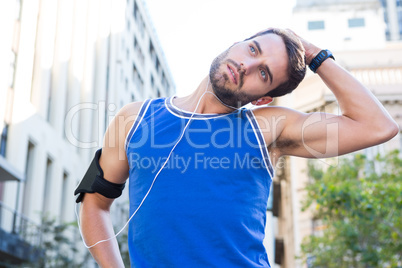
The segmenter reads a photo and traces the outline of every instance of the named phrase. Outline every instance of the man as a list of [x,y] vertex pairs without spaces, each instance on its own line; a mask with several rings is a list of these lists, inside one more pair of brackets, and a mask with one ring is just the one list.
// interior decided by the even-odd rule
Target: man
[[[116,194],[108,195],[114,191],[121,192],[122,185],[129,176],[130,206],[130,215],[135,214],[129,225],[129,246],[132,267],[270,267],[262,242],[264,235],[266,204],[275,164],[281,156],[288,155],[313,158],[310,147],[328,157],[345,154],[387,141],[397,134],[398,127],[376,98],[366,88],[335,62],[329,51],[324,51],[287,30],[269,29],[232,46],[216,58],[211,66],[210,73],[190,96],[179,98],[170,98],[127,104],[117,115],[106,132],[99,163],[103,173],[101,182],[93,184],[93,189],[77,192],[88,192],[83,198],[80,215],[83,235],[87,246],[114,236],[109,211]],[[270,103],[274,97],[284,95],[295,89],[304,76],[306,63],[318,74],[335,95],[342,111],[341,116],[319,113],[304,114],[287,108],[260,106]],[[116,239],[112,239],[91,247],[90,251],[97,262],[103,267],[123,267]],[[250,102],[259,107],[252,110],[237,108]],[[338,128],[326,128],[330,124],[336,124]]]

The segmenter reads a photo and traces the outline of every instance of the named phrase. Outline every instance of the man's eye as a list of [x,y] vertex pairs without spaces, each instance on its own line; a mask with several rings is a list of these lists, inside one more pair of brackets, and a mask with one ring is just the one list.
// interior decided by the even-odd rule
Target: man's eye
[[262,76],[264,80],[265,81],[267,77],[266,72],[265,70],[262,70],[260,71]]
[[250,50],[254,55],[255,53],[256,52],[254,47],[250,46]]

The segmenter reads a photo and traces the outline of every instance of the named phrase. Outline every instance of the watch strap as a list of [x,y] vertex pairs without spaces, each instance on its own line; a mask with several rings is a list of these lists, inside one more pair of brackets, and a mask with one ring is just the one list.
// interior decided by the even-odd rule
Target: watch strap
[[336,60],[335,59],[331,51],[327,50],[321,50],[313,59],[310,63],[309,66],[310,70],[316,73],[316,72],[318,68],[326,59],[331,58],[334,60]]

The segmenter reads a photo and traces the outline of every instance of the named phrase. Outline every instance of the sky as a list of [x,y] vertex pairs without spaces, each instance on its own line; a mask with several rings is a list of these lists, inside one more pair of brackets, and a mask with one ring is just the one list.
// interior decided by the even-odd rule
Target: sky
[[149,12],[166,59],[175,83],[178,97],[190,94],[208,74],[210,65],[214,58],[235,42],[240,41],[268,27],[291,28],[291,12],[296,0],[193,0],[144,0]]

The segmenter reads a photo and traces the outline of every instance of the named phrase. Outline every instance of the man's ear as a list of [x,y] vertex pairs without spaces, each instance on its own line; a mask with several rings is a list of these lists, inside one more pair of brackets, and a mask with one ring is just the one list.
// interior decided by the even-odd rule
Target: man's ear
[[273,100],[273,98],[269,96],[265,96],[258,99],[259,100],[252,101],[252,104],[255,105],[265,105],[271,103]]

